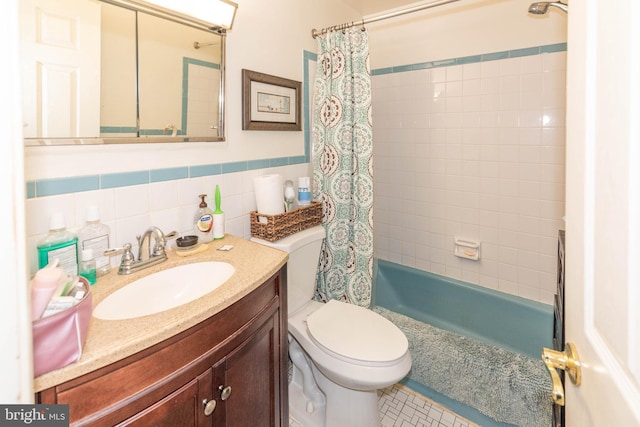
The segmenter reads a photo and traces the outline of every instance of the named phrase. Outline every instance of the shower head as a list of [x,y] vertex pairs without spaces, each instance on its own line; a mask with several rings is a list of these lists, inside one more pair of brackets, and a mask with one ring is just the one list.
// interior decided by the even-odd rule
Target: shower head
[[543,15],[549,12],[548,11],[550,6],[556,7],[567,13],[568,13],[568,5],[564,3],[558,2],[536,2],[531,4],[528,10],[529,14],[539,15]]

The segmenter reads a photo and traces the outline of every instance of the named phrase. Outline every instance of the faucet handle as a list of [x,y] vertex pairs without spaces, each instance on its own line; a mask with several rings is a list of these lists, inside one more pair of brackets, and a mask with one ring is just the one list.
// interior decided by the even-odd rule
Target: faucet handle
[[132,251],[132,245],[129,243],[125,243],[122,248],[111,248],[104,251],[104,256],[113,256],[122,253],[121,261],[119,269],[119,274],[127,274],[124,272],[128,271],[135,261],[135,257]]
[[103,253],[104,256],[112,256],[127,252],[127,251],[131,252],[132,245],[129,243],[125,243],[122,247],[118,248],[112,248],[106,249]]
[[103,254],[106,256],[112,256],[117,255],[123,253],[121,264],[124,265],[131,265],[135,261],[135,257],[132,251],[132,246],[130,243],[126,243],[120,248],[112,248],[105,250]]
[[176,238],[178,235],[177,231],[173,231],[165,235],[159,228],[155,228],[157,232],[152,253],[153,256],[163,256],[166,248],[167,241],[171,239]]
[[161,241],[162,239],[162,245],[163,249],[166,248],[167,241],[177,238],[179,234],[178,233],[177,231],[171,231],[170,233],[166,234],[163,235]]

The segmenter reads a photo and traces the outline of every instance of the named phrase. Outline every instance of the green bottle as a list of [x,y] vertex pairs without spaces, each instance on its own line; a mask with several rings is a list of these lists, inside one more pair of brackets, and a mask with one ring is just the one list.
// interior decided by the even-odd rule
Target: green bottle
[[58,258],[58,266],[64,269],[67,274],[74,276],[78,276],[78,240],[76,235],[66,229],[65,219],[62,213],[57,212],[51,215],[50,220],[50,225],[48,234],[37,244],[38,260],[38,269],[43,268]]
[[83,249],[82,252],[80,266],[79,271],[79,275],[83,277],[88,281],[90,285],[94,285],[96,283],[97,279],[96,262],[93,256],[93,250],[89,248],[90,249]]

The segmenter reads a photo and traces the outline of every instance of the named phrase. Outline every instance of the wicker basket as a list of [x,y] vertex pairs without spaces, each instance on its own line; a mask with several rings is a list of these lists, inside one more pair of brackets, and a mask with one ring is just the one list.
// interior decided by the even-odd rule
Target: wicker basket
[[271,215],[264,214],[254,211],[250,211],[251,231],[251,236],[272,242],[321,223],[322,221],[322,202],[313,202],[307,206],[303,206],[291,211],[279,214]]

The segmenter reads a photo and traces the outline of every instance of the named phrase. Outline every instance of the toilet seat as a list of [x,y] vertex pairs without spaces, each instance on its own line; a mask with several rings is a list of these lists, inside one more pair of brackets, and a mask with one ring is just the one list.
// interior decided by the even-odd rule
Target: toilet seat
[[384,366],[393,364],[405,356],[408,350],[408,341],[405,335],[391,322],[377,313],[365,308],[335,300],[331,300],[309,315],[306,319],[308,333],[314,343],[324,351],[338,358],[351,363],[373,366]]

